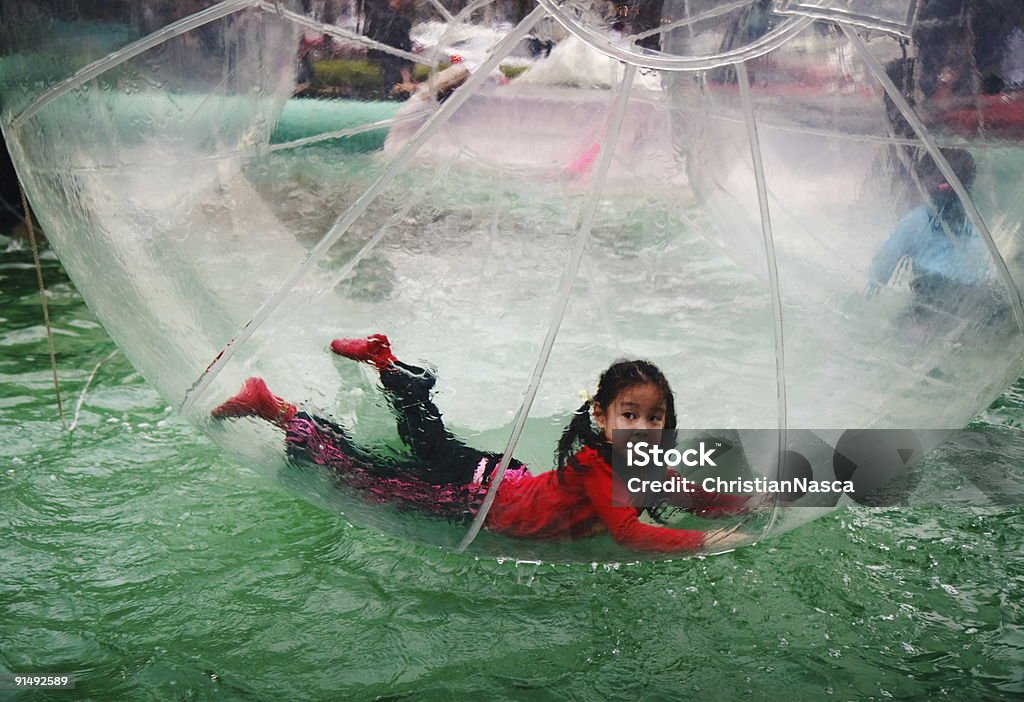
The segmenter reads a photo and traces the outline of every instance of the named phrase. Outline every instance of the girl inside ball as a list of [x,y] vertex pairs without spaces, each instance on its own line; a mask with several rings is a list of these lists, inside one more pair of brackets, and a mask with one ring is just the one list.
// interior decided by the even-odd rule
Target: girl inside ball
[[[675,446],[677,425],[673,394],[666,377],[654,364],[644,360],[618,360],[601,373],[596,393],[577,410],[562,434],[555,452],[555,470],[534,474],[514,457],[508,461],[483,528],[511,537],[544,540],[573,540],[608,532],[617,543],[632,550],[667,553],[732,548],[745,540],[730,527],[709,532],[665,527],[661,515],[667,506],[687,510],[712,519],[746,510],[750,496],[708,492],[696,487],[650,501],[649,496],[630,493],[621,471],[613,470],[614,437],[653,436],[666,449]],[[362,339],[336,339],[330,346],[338,356],[374,365],[396,418],[399,435],[412,454],[408,460],[384,456],[354,442],[344,427],[275,396],[260,377],[248,378],[240,392],[213,410],[213,418],[257,417],[282,427],[290,460],[325,467],[369,499],[414,509],[454,521],[474,518],[497,474],[502,455],[469,447],[448,430],[430,394],[436,379],[428,370],[397,360],[385,335],[377,334]],[[666,478],[674,472],[665,468],[643,476]],[[645,511],[653,524],[640,521]]]

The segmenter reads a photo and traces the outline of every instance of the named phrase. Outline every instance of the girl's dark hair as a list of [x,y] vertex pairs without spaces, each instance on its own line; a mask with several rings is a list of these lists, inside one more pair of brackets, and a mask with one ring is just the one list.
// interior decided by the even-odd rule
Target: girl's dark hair
[[585,446],[600,450],[609,461],[611,447],[603,434],[595,429],[591,420],[591,408],[595,402],[606,410],[620,393],[628,388],[649,383],[655,385],[660,391],[667,405],[661,445],[667,449],[675,446],[677,438],[677,424],[673,394],[667,379],[657,366],[647,360],[628,360],[622,359],[615,362],[601,374],[595,395],[581,406],[563,432],[556,449],[555,456],[557,470],[562,471],[575,453]]

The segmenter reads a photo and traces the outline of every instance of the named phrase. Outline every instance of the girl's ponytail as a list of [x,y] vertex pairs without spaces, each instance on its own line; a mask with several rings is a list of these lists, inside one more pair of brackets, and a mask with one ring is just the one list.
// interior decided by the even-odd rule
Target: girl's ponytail
[[567,465],[569,459],[585,445],[593,445],[599,438],[592,425],[590,416],[592,403],[589,399],[576,411],[573,418],[564,430],[558,442],[555,455],[556,469],[561,470]]

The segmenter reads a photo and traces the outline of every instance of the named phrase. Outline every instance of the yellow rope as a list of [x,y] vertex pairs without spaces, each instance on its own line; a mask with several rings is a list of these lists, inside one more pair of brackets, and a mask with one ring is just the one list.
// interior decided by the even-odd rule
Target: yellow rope
[[57,368],[55,344],[49,316],[44,279],[33,222],[24,188],[19,179],[19,187],[24,215],[32,250],[39,288],[39,293],[48,343],[52,374],[59,417],[64,428],[68,428],[62,404]]

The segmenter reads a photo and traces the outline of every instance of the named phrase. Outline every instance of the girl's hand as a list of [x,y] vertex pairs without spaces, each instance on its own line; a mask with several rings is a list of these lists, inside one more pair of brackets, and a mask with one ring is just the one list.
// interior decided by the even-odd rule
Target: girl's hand
[[750,542],[749,538],[744,534],[740,533],[736,533],[743,523],[738,523],[733,526],[707,532],[705,536],[703,546],[704,550],[715,551],[721,551],[730,550]]
[[748,502],[748,507],[746,511],[749,514],[757,514],[764,511],[769,510],[773,507],[775,500],[775,496],[771,493],[765,492],[755,496]]

